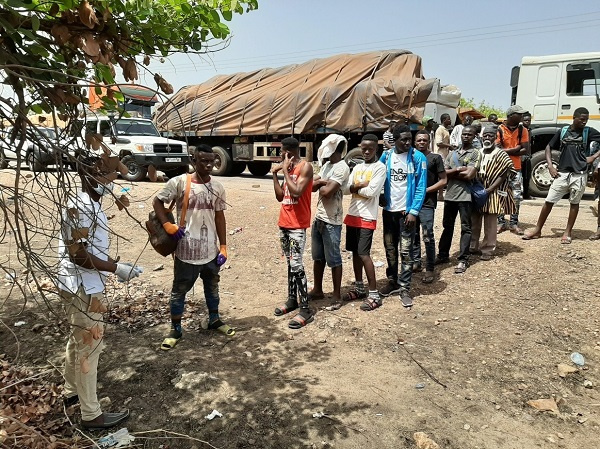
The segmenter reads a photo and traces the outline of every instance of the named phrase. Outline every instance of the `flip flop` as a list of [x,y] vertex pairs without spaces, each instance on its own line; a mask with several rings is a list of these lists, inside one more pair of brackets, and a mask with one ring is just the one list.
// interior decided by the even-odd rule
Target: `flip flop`
[[571,244],[572,242],[572,237],[568,237],[562,237],[561,240],[561,244]]
[[288,324],[289,329],[299,329],[305,326],[310,323],[314,320],[314,315],[309,316],[311,317],[305,318],[299,314],[298,314],[292,318]]
[[181,337],[177,338],[170,337],[166,337],[163,341],[160,347],[161,350],[167,351],[173,349],[177,344]]
[[286,304],[279,306],[275,309],[274,314],[276,316],[282,316],[298,308],[298,304],[291,305],[291,306],[286,303]]
[[524,240],[530,240],[539,239],[541,236],[541,234],[534,234],[530,235],[528,234],[524,234],[521,238]]
[[234,336],[236,332],[235,329],[224,323],[219,319],[211,323],[209,323],[208,328],[212,330],[215,330],[229,337],[230,337]]

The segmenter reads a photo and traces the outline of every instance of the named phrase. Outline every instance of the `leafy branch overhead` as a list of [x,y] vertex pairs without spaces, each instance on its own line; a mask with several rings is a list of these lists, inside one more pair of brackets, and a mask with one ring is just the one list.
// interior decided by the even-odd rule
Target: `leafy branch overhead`
[[[233,13],[241,14],[258,8],[257,0],[152,0],[98,0],[94,1],[58,0],[5,0],[0,7],[0,68],[5,72],[5,82],[16,92],[26,87],[37,99],[28,107],[36,112],[50,112],[54,106],[66,113],[85,101],[85,84],[115,84],[116,71],[120,70],[126,81],[137,81],[142,63],[147,67],[153,58],[164,62],[164,57],[177,52],[207,53],[226,38],[230,31],[224,21],[231,20]],[[174,89],[161,75],[155,74],[154,78],[159,89],[168,94]],[[109,89],[105,101],[108,107],[115,105],[117,93]]]

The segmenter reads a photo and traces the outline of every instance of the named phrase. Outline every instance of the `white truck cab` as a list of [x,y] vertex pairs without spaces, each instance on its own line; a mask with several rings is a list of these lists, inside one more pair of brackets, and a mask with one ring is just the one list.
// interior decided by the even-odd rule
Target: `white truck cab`
[[82,125],[82,134],[97,133],[103,136],[104,142],[111,150],[113,154],[118,155],[129,171],[125,178],[131,181],[141,181],[146,175],[148,166],[152,165],[171,177],[188,171],[190,159],[186,142],[162,137],[151,120],[142,118],[119,118],[92,114],[86,116],[85,121]]
[[[549,174],[544,154],[545,147],[557,130],[572,123],[573,113],[578,107],[585,107],[590,111],[588,125],[600,130],[600,52],[590,52],[531,57],[523,57],[521,65],[512,69],[511,78],[512,95],[511,103],[520,105],[532,114],[531,130],[532,176],[529,189],[535,196],[544,196],[548,190],[552,180]],[[553,160],[558,161],[559,152],[553,152]]]

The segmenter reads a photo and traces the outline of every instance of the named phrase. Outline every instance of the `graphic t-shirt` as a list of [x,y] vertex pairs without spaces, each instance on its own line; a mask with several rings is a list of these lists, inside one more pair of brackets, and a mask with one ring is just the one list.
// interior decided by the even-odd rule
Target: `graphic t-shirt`
[[[226,210],[225,189],[221,183],[211,178],[208,183],[202,183],[195,180],[195,175],[192,175],[192,181],[188,206],[185,220],[186,234],[178,243],[175,256],[183,262],[196,265],[202,265],[212,261],[216,258],[219,250],[219,245],[215,221],[215,212]],[[182,208],[187,174],[170,179],[157,196],[162,202],[169,203],[177,197],[177,213],[179,218]]]
[[576,130],[569,127],[561,141],[561,130],[558,130],[549,143],[550,148],[556,150],[561,150],[559,161],[558,170],[562,172],[573,173],[585,173],[587,169],[587,162],[586,158],[589,154],[589,149],[591,141],[596,141],[600,140],[600,133],[595,129],[590,127],[588,131],[588,135],[586,144],[583,143],[583,130]]
[[72,243],[80,243],[84,245],[88,253],[104,261],[108,260],[109,242],[109,231],[106,216],[101,207],[100,203],[93,201],[87,193],[80,191],[75,197],[68,200],[67,207],[63,212],[58,246],[59,258],[57,285],[59,289],[75,294],[81,285],[87,294],[99,293],[104,291],[106,273],[91,269],[86,269],[70,261],[68,245]]
[[[439,173],[445,172],[444,161],[440,154],[432,153],[431,152],[426,155],[427,161],[427,188],[438,182],[440,178]],[[432,208],[436,208],[437,204],[438,192],[426,193],[425,199],[422,207]]]
[[319,194],[315,218],[319,219],[327,223],[334,225],[341,225],[343,222],[343,192],[341,187],[345,184],[351,171],[345,161],[342,160],[332,165],[329,161],[325,163],[321,169],[320,174],[321,179],[327,181],[331,180],[337,183],[340,187],[330,198],[326,198]]
[[344,193],[348,194],[351,185],[367,181],[369,182],[368,186],[360,189],[357,193],[352,193],[352,197],[347,215],[344,220],[345,224],[350,226],[371,229],[376,229],[376,223],[378,212],[379,197],[386,179],[386,166],[382,163],[378,161],[371,163],[362,163],[355,166],[344,188]]
[[391,152],[390,169],[390,204],[387,210],[392,212],[405,211],[406,207],[408,164],[407,162],[408,152],[398,153],[394,152]]

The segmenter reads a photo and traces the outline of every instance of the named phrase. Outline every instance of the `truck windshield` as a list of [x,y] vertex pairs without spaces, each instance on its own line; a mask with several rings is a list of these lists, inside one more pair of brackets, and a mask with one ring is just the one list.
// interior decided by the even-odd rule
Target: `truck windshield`
[[161,137],[154,125],[151,121],[146,121],[131,119],[121,119],[115,122],[115,127],[117,135],[128,136],[152,136]]

